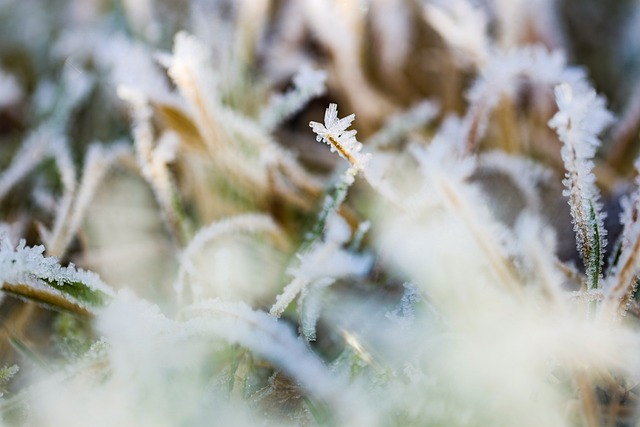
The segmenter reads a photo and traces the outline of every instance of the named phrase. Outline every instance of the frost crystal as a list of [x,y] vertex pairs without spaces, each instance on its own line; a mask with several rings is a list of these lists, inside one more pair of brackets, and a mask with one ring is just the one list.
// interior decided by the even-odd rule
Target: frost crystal
[[347,130],[355,118],[355,114],[349,115],[341,119],[338,118],[337,104],[331,103],[325,112],[324,121],[324,125],[317,122],[311,121],[310,126],[317,135],[316,139],[319,143],[323,141],[329,145],[332,152],[338,152],[340,156],[347,160],[356,168],[360,170],[364,169],[370,157],[370,154],[361,154],[362,144],[355,138],[357,130]]
[[600,142],[597,136],[612,122],[613,116],[606,110],[604,99],[600,97],[591,89],[577,89],[565,83],[557,86],[554,90],[558,107],[558,111],[549,122],[549,126],[556,129],[560,138],[564,143],[573,147],[579,159],[586,159],[594,156]]

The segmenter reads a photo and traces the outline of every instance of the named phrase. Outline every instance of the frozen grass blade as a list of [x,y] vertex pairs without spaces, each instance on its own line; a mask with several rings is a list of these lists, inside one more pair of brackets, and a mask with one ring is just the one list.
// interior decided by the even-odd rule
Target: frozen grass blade
[[307,65],[303,65],[293,78],[294,88],[281,95],[273,95],[260,114],[260,124],[269,131],[275,129],[279,124],[299,111],[313,98],[321,95],[326,91],[325,84],[327,76],[325,72],[314,69]]
[[148,182],[154,192],[171,235],[177,245],[182,247],[189,240],[190,230],[183,207],[172,176],[167,165],[174,160],[178,146],[180,142],[176,134],[169,131],[156,140],[151,122],[152,118],[152,111],[148,101],[142,93],[134,89],[120,87],[118,91],[119,96],[129,102],[132,107],[134,143],[138,165],[143,176]]
[[[622,201],[623,211],[620,218],[623,226],[623,230],[616,247],[616,252],[611,260],[612,264],[611,271],[606,280],[607,287],[605,289],[606,295],[602,310],[605,316],[612,318],[626,314],[632,302],[638,286],[638,276],[640,272],[640,222],[639,218],[640,204],[640,174],[635,179],[636,188],[633,193]],[[640,160],[636,159],[636,173],[640,173]]]
[[1,241],[0,254],[0,265],[2,269],[0,277],[3,291],[47,305],[73,311],[82,314],[88,314],[107,303],[113,292],[107,285],[102,282],[96,274],[76,268],[73,264],[66,267],[61,267],[56,258],[43,256],[44,246],[27,247],[23,239],[16,248],[5,235]]
[[563,145],[561,151],[566,171],[563,183],[566,188],[563,194],[568,198],[576,236],[577,247],[582,257],[587,276],[589,289],[598,289],[600,280],[606,233],[604,226],[604,218],[599,201],[599,192],[595,184],[595,177],[592,172],[593,166],[593,158],[600,143],[597,136],[612,120],[612,116],[605,108],[604,100],[596,95],[592,89],[575,87],[565,83],[554,88],[558,111],[549,122],[549,126],[556,130]]

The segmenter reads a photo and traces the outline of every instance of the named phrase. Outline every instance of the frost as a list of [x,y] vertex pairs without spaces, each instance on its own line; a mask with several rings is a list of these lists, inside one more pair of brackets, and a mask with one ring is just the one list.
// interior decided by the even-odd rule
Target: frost
[[425,148],[414,144],[410,146],[411,153],[417,161],[423,178],[422,186],[415,196],[418,202],[413,204],[413,209],[419,211],[444,209],[451,217],[453,221],[462,221],[470,235],[481,250],[501,286],[517,293],[517,277],[511,265],[510,256],[513,252],[513,237],[509,230],[496,221],[488,210],[484,196],[478,187],[466,181],[475,170],[476,160],[473,156],[467,156],[455,142],[460,140],[448,140],[448,133],[445,128],[442,134],[436,136],[429,146]]
[[491,56],[491,60],[481,68],[478,76],[468,92],[467,97],[471,104],[465,119],[467,144],[472,148],[485,132],[490,115],[503,98],[514,100],[519,90],[524,82],[545,87],[552,87],[565,81],[577,88],[586,88],[584,71],[578,68],[567,66],[565,55],[560,51],[549,51],[544,46],[534,45],[504,52],[499,51]]
[[606,110],[604,100],[591,89],[583,87],[573,87],[565,82],[554,89],[558,107],[558,111],[549,122],[549,126],[555,129],[563,145],[561,152],[566,171],[563,183],[566,188],[563,194],[568,198],[576,236],[577,247],[583,258],[589,281],[590,288],[597,288],[606,243],[605,236],[604,219],[599,202],[599,192],[595,184],[595,177],[592,172],[593,166],[592,160],[600,143],[597,136],[612,120],[612,115]]
[[[9,367],[16,351],[53,369],[33,369],[29,363],[0,404],[0,423],[66,426],[190,426],[220,425],[245,426],[549,426],[638,424],[636,379],[640,377],[637,286],[640,282],[640,176],[633,189],[625,183],[640,119],[637,51],[629,41],[589,53],[600,33],[579,28],[588,7],[578,1],[532,0],[193,0],[186,5],[167,0],[75,0],[68,2],[0,1],[0,102],[0,237],[0,349],[8,338],[15,346],[4,355]],[[601,274],[604,231],[595,170],[610,213],[622,193],[622,235],[609,255],[609,270]],[[630,41],[640,4],[628,1],[609,7],[598,1],[598,15],[609,29],[626,16]],[[600,152],[600,135],[612,119],[586,78],[589,74],[626,111]],[[56,358],[55,338],[78,344],[77,357]],[[572,223],[557,174],[564,162]],[[574,224],[586,269],[574,266]],[[118,292],[72,262],[111,278]],[[563,41],[560,18],[569,20],[571,30]],[[341,119],[335,99],[352,109]],[[324,121],[306,124],[319,109]],[[572,65],[581,63],[599,65],[590,70]],[[311,145],[309,130],[322,145]]]
[[[68,171],[64,174],[69,174],[67,188],[62,200],[59,205],[54,226],[51,231],[43,229],[48,255],[62,256],[66,251],[72,239],[80,229],[90,204],[98,187],[111,166],[119,159],[129,152],[129,147],[121,143],[114,143],[107,147],[98,143],[92,143],[87,149],[85,156],[81,183],[76,185],[75,172],[71,167],[72,176]],[[66,166],[60,165],[61,170]]]
[[275,316],[280,316],[297,295],[310,284],[318,280],[330,279],[352,276],[362,276],[368,272],[372,263],[370,256],[354,254],[342,248],[351,236],[351,232],[347,223],[341,216],[334,212],[327,219],[323,241],[314,242],[311,246],[302,253],[297,254],[299,264],[288,271],[294,278],[276,299],[276,303],[272,306],[270,313]]
[[361,154],[362,144],[355,138],[357,130],[347,130],[355,118],[355,113],[338,120],[337,105],[332,103],[325,111],[324,121],[324,125],[317,122],[311,121],[310,126],[315,134],[318,142],[324,142],[329,145],[332,152],[336,152],[350,163],[354,167],[360,170],[364,169],[370,157],[370,154]]
[[308,286],[301,291],[299,300],[300,330],[303,337],[308,341],[316,341],[316,326],[321,314],[324,296],[326,288],[334,284],[336,279],[330,278],[316,280],[312,285]]
[[12,365],[10,366],[3,366],[0,370],[0,398],[2,398],[6,392],[6,387],[9,381],[18,373],[20,369],[18,365]]
[[105,303],[106,299],[113,296],[113,292],[110,287],[103,283],[96,274],[82,269],[78,269],[72,264],[66,267],[60,265],[57,258],[43,256],[45,248],[41,246],[28,247],[23,239],[16,248],[7,236],[3,236],[0,245],[0,280],[3,284],[2,290],[21,296],[34,299],[46,304],[56,304],[55,300],[51,303],[45,295],[59,296],[89,311]]
[[148,181],[160,206],[167,226],[175,242],[180,245],[184,244],[188,240],[189,232],[188,227],[184,220],[184,215],[179,197],[176,192],[174,180],[167,165],[174,160],[180,142],[177,134],[169,130],[162,134],[158,139],[155,135],[152,124],[152,110],[147,97],[139,90],[121,86],[118,90],[118,95],[131,105],[133,118],[133,129],[136,157],[142,176]]
[[[604,99],[596,94],[593,89],[573,86],[567,83],[563,83],[555,88],[555,93],[558,111],[549,122],[549,126],[557,131],[560,138],[565,144],[570,145],[575,152],[575,156],[580,160],[586,160],[592,158],[600,144],[598,136],[613,120],[613,116],[606,109]],[[567,154],[565,154],[565,163]]]
[[584,87],[585,72],[581,69],[567,66],[566,58],[562,50],[550,51],[541,45],[534,45],[508,51],[497,53],[487,65],[480,70],[480,74],[468,93],[468,99],[473,103],[477,103],[482,99],[491,110],[495,106],[502,95],[513,99],[523,78],[535,83],[551,86],[566,82],[574,86]]
[[636,159],[635,164],[636,171],[635,188],[631,195],[621,200],[622,212],[620,216],[620,221],[623,227],[621,235],[612,250],[612,255],[610,261],[612,265],[610,273],[606,279],[605,286],[606,299],[605,306],[602,311],[608,316],[613,316],[626,313],[629,304],[634,296],[637,289],[637,283],[640,272],[640,222],[638,214],[640,210],[640,166],[640,159]]
[[278,124],[290,117],[299,111],[313,98],[322,95],[325,91],[325,83],[327,76],[325,72],[314,69],[307,65],[303,65],[293,78],[294,88],[281,95],[274,95],[263,109],[260,115],[260,122],[263,127],[268,130],[272,130],[276,128]]
[[35,168],[47,155],[49,146],[52,140],[60,137],[56,131],[46,126],[44,126],[31,133],[24,142],[11,163],[0,175],[0,200],[2,200],[15,184],[21,180]]
[[397,307],[393,311],[386,313],[386,317],[393,321],[400,322],[415,321],[415,305],[422,300],[422,299],[416,286],[410,283],[404,283],[403,285],[404,291],[400,301]]

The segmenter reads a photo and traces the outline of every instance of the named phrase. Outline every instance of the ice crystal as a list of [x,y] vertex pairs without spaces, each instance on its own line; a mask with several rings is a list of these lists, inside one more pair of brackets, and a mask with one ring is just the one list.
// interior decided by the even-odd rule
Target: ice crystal
[[357,130],[347,130],[351,125],[355,118],[355,114],[351,114],[341,119],[338,118],[337,104],[331,103],[325,112],[324,119],[324,125],[317,122],[311,121],[310,126],[315,134],[318,142],[324,142],[329,145],[332,152],[336,152],[353,166],[359,169],[363,169],[366,165],[370,157],[370,154],[361,154],[362,144],[355,138]]

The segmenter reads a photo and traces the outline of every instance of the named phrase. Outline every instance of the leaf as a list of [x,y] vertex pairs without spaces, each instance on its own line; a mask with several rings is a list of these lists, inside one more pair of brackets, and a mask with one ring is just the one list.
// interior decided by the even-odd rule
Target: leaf
[[56,257],[44,257],[44,246],[27,247],[23,239],[15,248],[8,237],[4,236],[0,242],[0,282],[2,291],[48,306],[83,315],[89,315],[95,309],[104,305],[113,294],[112,290],[94,273],[78,269],[72,264],[66,267],[61,266]]

